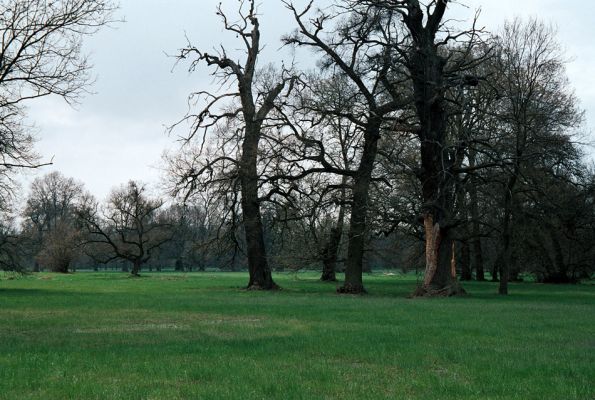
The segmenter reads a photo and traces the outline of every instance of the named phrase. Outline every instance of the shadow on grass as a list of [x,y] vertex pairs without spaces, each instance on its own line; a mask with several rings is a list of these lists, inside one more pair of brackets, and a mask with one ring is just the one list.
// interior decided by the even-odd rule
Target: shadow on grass
[[[511,302],[525,302],[582,304],[595,301],[595,285],[560,285],[540,284],[531,282],[519,283],[510,283],[508,296],[502,296],[498,294],[498,282],[482,282],[470,281],[461,283],[469,295],[448,300],[455,301],[473,302],[480,301],[500,302],[504,303]],[[391,276],[373,275],[363,279],[368,293],[361,298],[408,298],[415,289],[419,283],[413,276]],[[323,282],[314,277],[305,277],[293,276],[281,283],[285,292],[294,295],[328,295],[341,296],[336,294],[335,287],[341,285],[342,279],[335,282]],[[440,300],[445,298],[426,298],[422,299],[414,299],[411,301],[429,301]]]
[[0,288],[0,296],[5,297],[10,297],[14,298],[21,297],[63,297],[93,297],[101,295],[103,293],[86,291],[77,291],[55,290],[50,289],[28,288]]

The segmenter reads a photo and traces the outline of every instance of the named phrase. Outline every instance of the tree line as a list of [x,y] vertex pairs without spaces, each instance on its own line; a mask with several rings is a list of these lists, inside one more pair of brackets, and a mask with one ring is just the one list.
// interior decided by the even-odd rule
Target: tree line
[[[283,0],[295,28],[281,39],[284,46],[318,57],[316,67],[301,71],[296,64],[262,65],[260,58],[263,46],[258,7],[254,1],[241,2],[233,16],[220,5],[217,11],[225,30],[235,36],[243,51],[229,52],[222,46],[210,54],[189,42],[177,55],[177,62],[195,73],[208,67],[221,84],[218,91],[195,90],[189,95],[189,112],[169,130],[185,135],[181,150],[164,155],[168,201],[151,194],[142,183],[132,181],[114,190],[102,205],[78,183],[55,172],[35,181],[18,225],[4,213],[1,250],[2,266],[67,271],[74,262],[89,265],[123,263],[135,276],[146,265],[184,270],[212,267],[249,271],[248,289],[275,290],[274,270],[320,269],[322,281],[335,281],[337,271],[346,274],[338,293],[365,293],[364,272],[377,268],[420,271],[422,278],[413,296],[449,296],[466,294],[461,281],[491,279],[499,282],[499,293],[508,294],[508,282],[530,276],[541,282],[569,283],[591,278],[595,261],[594,172],[585,154],[584,116],[565,73],[565,58],[553,27],[536,19],[506,21],[496,33],[482,30],[476,17],[465,30],[451,25],[448,1],[340,0],[321,10],[312,2],[303,8]],[[70,81],[72,86],[48,85],[48,93],[67,97],[81,92],[87,67],[75,43],[109,21],[113,6],[104,2],[58,1],[63,7],[79,5],[75,28],[57,31],[72,39],[73,52],[59,56],[74,62],[56,82]],[[2,130],[17,132],[3,164],[3,204],[10,204],[12,166],[39,167],[32,151],[32,137],[10,117]],[[38,57],[50,57],[44,65],[51,65],[57,52],[36,48]],[[46,13],[57,10],[29,0]],[[18,18],[15,10],[5,12],[3,18]],[[0,82],[10,96],[10,83]],[[25,77],[22,86],[36,85]],[[56,39],[55,47],[68,43]]]

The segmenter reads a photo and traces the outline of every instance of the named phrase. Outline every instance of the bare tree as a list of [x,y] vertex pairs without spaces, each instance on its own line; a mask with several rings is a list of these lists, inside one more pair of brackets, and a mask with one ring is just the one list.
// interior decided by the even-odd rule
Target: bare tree
[[158,222],[157,213],[164,203],[160,200],[148,197],[146,186],[130,180],[127,184],[112,190],[105,208],[100,209],[98,204],[92,197],[88,196],[83,204],[78,208],[77,214],[88,235],[85,244],[88,254],[99,262],[105,263],[118,259],[129,261],[134,265],[130,273],[134,276],[139,276],[142,267],[154,254],[156,250],[171,239],[171,230],[169,225]]
[[398,41],[398,31],[394,29],[394,20],[384,21],[377,12],[352,8],[353,13],[341,22],[337,16],[344,14],[337,9],[319,10],[314,17],[309,17],[313,7],[312,1],[304,10],[298,10],[290,1],[284,1],[287,7],[291,11],[298,26],[297,31],[283,40],[288,44],[312,48],[323,55],[323,64],[332,71],[344,75],[352,91],[351,101],[357,105],[351,114],[343,109],[333,108],[331,104],[320,112],[349,119],[362,134],[361,155],[355,169],[348,170],[334,167],[325,157],[324,143],[319,140],[308,140],[308,146],[318,149],[319,155],[309,157],[320,165],[301,172],[300,176],[318,172],[335,173],[352,177],[351,211],[349,229],[348,255],[346,264],[344,285],[337,289],[342,293],[365,293],[362,277],[370,184],[373,179],[373,174],[381,132],[389,125],[396,125],[401,122],[396,113],[404,104],[389,76],[396,56],[390,47],[377,46],[378,41],[388,39]]
[[[259,194],[259,172],[258,168],[259,148],[264,123],[279,97],[286,88],[290,92],[294,78],[285,71],[278,76],[272,74],[270,82],[262,82],[262,90],[256,90],[257,62],[261,48],[260,27],[255,1],[250,0],[246,11],[242,2],[239,9],[240,21],[236,23],[230,21],[220,5],[217,13],[222,18],[225,30],[236,34],[242,41],[246,54],[243,65],[236,61],[222,47],[217,55],[206,53],[191,45],[181,50],[178,60],[192,59],[190,70],[194,70],[201,62],[216,67],[215,75],[221,79],[223,88],[236,81],[238,92],[215,94],[204,92],[195,93],[190,97],[205,96],[207,105],[198,115],[190,114],[183,120],[193,122],[192,132],[187,140],[191,141],[199,131],[206,135],[208,130],[235,119],[241,121],[241,127],[236,131],[240,155],[236,158],[229,154],[220,154],[198,170],[191,169],[183,172],[177,186],[188,193],[194,191],[203,174],[208,174],[221,163],[232,164],[235,170],[241,194],[241,216],[245,233],[246,251],[250,276],[248,288],[267,290],[277,287],[272,277],[265,246],[261,210],[261,198]],[[231,105],[217,109],[226,100],[231,100]]]
[[[577,108],[577,101],[569,87],[564,68],[564,58],[552,27],[534,19],[524,22],[520,18],[505,24],[497,39],[498,47],[497,71],[499,77],[493,81],[499,94],[498,119],[501,135],[497,148],[504,174],[501,181],[503,214],[500,229],[500,246],[498,262],[500,269],[499,293],[504,295],[508,294],[508,282],[512,261],[510,257],[511,241],[514,234],[514,217],[517,207],[518,187],[523,187],[522,192],[527,190],[527,171],[567,139],[569,130],[580,125],[583,115]],[[552,143],[555,148],[548,148]]]
[[7,194],[14,188],[12,180],[14,172],[24,168],[35,168],[40,166],[38,157],[33,150],[34,138],[31,133],[32,128],[23,122],[26,113],[25,106],[31,100],[50,95],[60,96],[70,103],[76,102],[85,91],[91,81],[90,70],[91,66],[86,55],[82,51],[82,39],[95,32],[109,21],[116,6],[111,0],[8,0],[0,2],[0,179],[1,203],[5,202]]
[[[444,19],[449,0],[436,0],[423,4],[418,0],[370,0],[361,2],[351,2],[353,7],[370,7],[381,10],[384,15],[398,15],[401,19],[407,37],[402,42],[384,43],[402,55],[402,65],[407,69],[412,89],[412,100],[417,117],[417,134],[420,144],[420,164],[417,174],[422,186],[423,211],[426,251],[426,267],[423,283],[414,294],[419,296],[432,295],[454,295],[465,292],[456,280],[451,263],[453,255],[453,243],[450,231],[457,223],[451,207],[454,202],[456,175],[464,153],[458,143],[451,143],[447,134],[449,117],[446,92],[454,86],[478,85],[477,78],[465,73],[470,67],[481,60],[472,58],[473,49],[481,42],[480,32],[473,26],[470,30],[455,32],[445,27]],[[459,47],[448,47],[452,42],[464,42]]]

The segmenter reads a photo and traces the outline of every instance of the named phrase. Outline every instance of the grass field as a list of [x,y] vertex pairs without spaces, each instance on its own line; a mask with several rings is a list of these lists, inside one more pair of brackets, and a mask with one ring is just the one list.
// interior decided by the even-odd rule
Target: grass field
[[317,282],[315,274],[280,274],[275,277],[284,290],[273,293],[248,292],[240,289],[247,279],[244,274],[221,273],[171,274],[150,274],[135,280],[122,273],[81,273],[62,276],[44,273],[11,280],[0,278],[0,399],[9,399],[335,399],[595,399],[595,285],[549,286],[534,284],[512,284],[510,297],[498,297],[494,283],[466,283],[469,298],[411,300],[404,297],[415,287],[415,278],[378,275],[364,277],[370,294],[362,297],[334,295],[334,286]]

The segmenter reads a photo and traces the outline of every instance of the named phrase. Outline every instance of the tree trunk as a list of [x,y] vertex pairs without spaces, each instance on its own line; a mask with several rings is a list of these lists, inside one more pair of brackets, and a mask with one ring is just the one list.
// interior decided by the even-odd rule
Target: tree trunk
[[476,277],[476,281],[485,281],[485,275],[483,261],[482,249],[481,242],[481,238],[477,237],[472,240],[473,262],[473,268],[475,269]]
[[424,217],[426,266],[423,283],[413,294],[414,297],[435,296],[446,296],[463,295],[465,292],[457,281],[456,276],[452,269],[453,265],[452,259],[455,256],[453,252],[453,241],[449,234],[448,230],[442,229],[439,223],[435,223],[433,215],[428,212]]
[[369,193],[369,188],[377,152],[377,147],[379,136],[381,121],[375,119],[368,122],[368,126],[365,133],[364,140],[364,147],[359,167],[353,181],[353,193],[348,244],[348,254],[345,272],[345,284],[336,290],[340,293],[358,294],[366,292],[363,283],[363,260],[365,244],[366,223],[367,217]]
[[336,281],[336,266],[341,239],[343,232],[345,208],[344,202],[345,200],[344,190],[343,188],[340,207],[336,225],[332,229],[327,243],[323,250],[323,269],[321,279],[321,281],[329,281],[333,282]]
[[[480,219],[476,177],[472,176],[469,182],[469,189],[470,205],[472,238],[471,245],[473,256],[473,269],[475,269],[476,277],[476,281],[485,281],[485,277],[482,251],[481,238]],[[476,166],[476,158],[475,149],[470,148],[468,154],[469,166],[472,168]]]
[[267,260],[259,198],[258,197],[258,178],[257,167],[258,147],[260,132],[260,126],[253,124],[247,123],[241,159],[240,173],[241,187],[241,205],[245,235],[249,274],[248,290],[269,290],[278,288],[272,278],[272,274]]
[[61,263],[58,267],[56,271],[55,272],[63,274],[68,274],[69,272],[69,264],[67,263]]
[[131,275],[136,277],[140,276],[141,267],[141,263],[142,264],[140,260],[134,260],[132,264],[133,264],[133,266],[131,271]]
[[[448,116],[445,106],[444,81],[444,67],[447,61],[441,57],[434,42],[436,32],[423,27],[417,19],[409,21],[408,27],[414,34],[416,45],[411,55],[408,67],[412,77],[416,110],[420,125],[419,131],[421,166],[418,176],[422,187],[426,249],[426,267],[423,285],[414,292],[413,296],[451,296],[465,293],[451,272],[452,240],[448,232],[452,210],[455,187],[454,175],[452,171],[454,159],[448,153],[446,139]],[[424,12],[417,6],[409,10],[421,18]],[[443,13],[446,4],[440,3],[436,6],[441,8]],[[431,29],[437,29],[436,25]]]
[[569,268],[564,259],[564,256],[560,242],[557,235],[557,231],[554,226],[548,225],[547,231],[551,243],[550,247],[553,254],[552,261],[553,271],[548,271],[547,276],[544,277],[543,282],[546,283],[576,283],[576,280],[574,276],[570,274]]
[[461,281],[468,281],[472,280],[471,262],[470,251],[470,246],[468,241],[464,240],[461,244],[460,260],[461,270]]
[[500,261],[500,256],[498,256],[495,261],[492,267],[490,272],[491,274],[491,281],[494,282],[498,282],[499,280],[499,275],[501,260]]
[[[43,245],[42,244],[43,236],[43,232],[41,226],[38,226],[37,237],[37,241],[39,246]],[[34,262],[33,272],[41,272],[41,267],[40,263],[36,260]]]
[[504,201],[504,213],[502,227],[501,241],[500,272],[500,282],[498,291],[500,295],[508,295],[508,284],[510,276],[510,263],[511,259],[510,255],[511,225],[513,202],[513,192],[517,178],[516,168],[515,173],[510,177],[505,188]]

